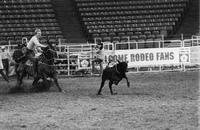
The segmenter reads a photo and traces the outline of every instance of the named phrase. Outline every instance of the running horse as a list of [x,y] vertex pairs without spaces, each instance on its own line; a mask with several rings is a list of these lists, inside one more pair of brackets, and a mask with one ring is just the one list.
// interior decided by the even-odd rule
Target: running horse
[[52,78],[57,87],[60,92],[62,92],[62,90],[58,83],[57,73],[56,69],[54,65],[54,57],[55,59],[57,55],[56,51],[49,46],[42,48],[43,51],[41,55],[35,60],[34,61],[36,65],[37,74],[38,75],[34,76],[34,72],[33,65],[29,64],[31,65],[26,64],[24,61],[27,61],[26,57],[23,58],[20,58],[20,60],[17,60],[19,59],[15,57],[19,57],[20,54],[23,57],[22,55],[23,53],[23,49],[21,49],[21,53],[19,49],[15,51],[17,52],[15,53],[14,51],[13,58],[16,62],[17,62],[15,71],[17,76],[17,87],[21,87],[23,80],[23,79],[27,74],[34,77],[34,80],[32,84],[33,87],[32,90],[37,87],[37,84],[40,79],[43,79],[44,83],[47,83],[47,78]]

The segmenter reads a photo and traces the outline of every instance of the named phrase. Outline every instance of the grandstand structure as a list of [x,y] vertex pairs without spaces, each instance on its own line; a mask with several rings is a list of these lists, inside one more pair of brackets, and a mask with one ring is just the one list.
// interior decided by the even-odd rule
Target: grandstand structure
[[9,44],[18,44],[22,42],[22,37],[27,37],[29,40],[34,33],[35,28],[39,28],[41,29],[43,33],[43,37],[41,40],[42,44],[48,40],[51,42],[58,42],[59,37],[60,38],[64,38],[59,24],[56,18],[54,10],[52,5],[51,0],[1,0],[0,3],[0,26],[1,30],[0,35],[0,44],[3,45],[1,44],[7,45],[9,41]]
[[106,0],[75,0],[77,8],[79,12],[81,18],[82,24],[85,28],[90,38],[100,40],[104,42],[127,42],[128,40],[133,41],[139,41],[146,40],[150,41],[155,40],[161,40],[162,36],[167,37],[170,35],[174,34],[184,17],[185,12],[188,10],[189,0],[129,0],[124,0],[122,1],[118,0],[114,1]]
[[[1,30],[0,35],[0,44],[16,44],[20,43],[22,37],[27,37],[29,40],[35,28],[41,28],[43,35],[42,42],[46,42],[47,40],[58,43],[59,39],[62,39],[61,43],[67,44],[72,43],[74,44],[79,43],[94,42],[95,40],[100,40],[104,42],[110,42],[145,41],[160,40],[164,38],[167,39],[180,34],[190,32],[187,38],[190,37],[199,31],[195,26],[199,26],[198,11],[198,0],[58,0],[2,0],[0,6],[0,12],[1,16],[0,21],[0,26]],[[152,47],[152,45],[147,45],[143,47]],[[188,18],[190,22],[186,23]]]

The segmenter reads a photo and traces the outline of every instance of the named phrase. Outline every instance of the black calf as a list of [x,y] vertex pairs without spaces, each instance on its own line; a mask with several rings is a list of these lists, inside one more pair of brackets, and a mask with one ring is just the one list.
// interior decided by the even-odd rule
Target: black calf
[[127,69],[128,66],[126,62],[121,62],[117,61],[120,62],[112,67],[107,67],[103,70],[102,79],[101,85],[99,90],[97,94],[100,95],[101,95],[102,88],[104,87],[104,84],[106,80],[109,80],[109,88],[112,95],[115,94],[117,93],[113,93],[112,86],[112,84],[118,85],[118,83],[123,79],[121,78],[125,78],[127,82],[127,85],[129,88],[130,84],[126,75]]

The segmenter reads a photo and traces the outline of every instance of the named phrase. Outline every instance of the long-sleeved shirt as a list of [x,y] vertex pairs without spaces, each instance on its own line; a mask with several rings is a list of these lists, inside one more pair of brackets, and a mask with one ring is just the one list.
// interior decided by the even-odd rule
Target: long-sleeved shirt
[[11,55],[10,54],[7,50],[5,51],[0,52],[2,53],[1,57],[2,55],[2,59],[11,59]]
[[4,69],[2,61],[2,53],[0,51],[0,69]]
[[96,53],[97,55],[96,54],[97,58],[98,58],[103,60],[104,58],[103,49],[100,50],[99,48]]
[[40,44],[38,38],[35,36],[33,36],[27,44],[27,48],[31,50],[34,50],[38,47],[47,47],[44,45]]

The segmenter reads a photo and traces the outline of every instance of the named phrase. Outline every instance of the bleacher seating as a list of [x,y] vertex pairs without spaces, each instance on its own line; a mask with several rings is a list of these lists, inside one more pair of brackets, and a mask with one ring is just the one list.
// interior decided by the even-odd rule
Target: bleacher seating
[[[0,38],[1,44],[8,44],[8,40],[12,44],[18,44],[22,38],[22,37],[26,37],[29,39],[34,33],[35,28],[40,28],[42,31],[44,38],[43,36],[42,42],[47,42],[45,41],[49,40],[53,42],[58,42],[58,38],[63,38],[62,32],[57,21],[55,17],[55,13],[52,5],[51,0],[1,0],[0,3],[0,16],[1,14],[0,21],[0,30],[1,28],[0,34]],[[48,37],[48,36],[52,36],[53,37]]]
[[189,0],[122,0],[117,0],[113,1],[109,0],[75,0],[76,6],[80,16],[81,21],[91,39],[99,39],[103,41],[117,42],[118,41],[127,41],[127,37],[129,37],[129,40],[135,41],[148,40],[157,40],[162,38],[162,32],[167,32],[164,34],[166,37],[170,34],[174,33],[179,25],[184,15],[184,11],[188,8],[187,7]]

